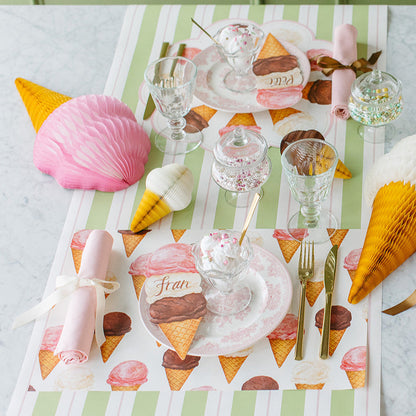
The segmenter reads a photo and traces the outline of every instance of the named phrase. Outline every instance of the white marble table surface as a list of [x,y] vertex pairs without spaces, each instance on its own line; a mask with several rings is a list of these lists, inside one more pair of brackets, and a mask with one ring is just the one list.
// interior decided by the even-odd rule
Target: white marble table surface
[[[23,77],[70,96],[102,93],[112,61],[126,6],[94,6],[90,7],[2,6],[0,10],[0,205],[0,262],[1,268],[0,291],[0,375],[0,415],[5,414],[15,385],[34,324],[11,331],[11,324],[15,316],[41,300],[73,191],[63,189],[50,177],[39,172],[33,165],[32,154],[34,131],[14,84],[15,77]],[[381,416],[412,416],[416,414],[416,378],[414,374],[416,363],[416,307],[396,317],[382,315],[382,363]],[[388,70],[401,79],[404,85],[405,110],[396,124],[398,139],[416,133],[416,83],[414,78],[416,39],[416,6],[389,6],[388,31]],[[404,264],[400,273],[386,280],[383,287],[383,307],[391,306],[409,295],[416,287],[416,254]]]

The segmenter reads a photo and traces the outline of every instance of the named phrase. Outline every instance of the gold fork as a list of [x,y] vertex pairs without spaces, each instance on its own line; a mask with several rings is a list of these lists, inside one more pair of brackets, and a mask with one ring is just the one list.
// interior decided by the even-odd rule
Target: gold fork
[[300,251],[298,270],[298,275],[301,285],[301,297],[299,305],[297,336],[295,355],[295,360],[302,360],[303,356],[303,345],[304,325],[305,305],[306,287],[307,281],[313,277],[314,273],[314,242],[306,242],[302,241]]

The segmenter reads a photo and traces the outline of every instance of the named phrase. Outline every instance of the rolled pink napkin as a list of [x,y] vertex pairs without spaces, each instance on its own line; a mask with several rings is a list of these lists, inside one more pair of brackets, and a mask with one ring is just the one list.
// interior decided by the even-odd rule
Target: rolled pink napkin
[[[79,364],[87,361],[93,340],[96,323],[97,294],[95,286],[78,287],[71,297],[67,311],[63,329],[55,353],[66,364]],[[101,230],[93,230],[88,237],[83,253],[79,274],[78,275],[79,279],[97,279],[105,281],[107,270],[112,248],[113,240],[112,236],[108,232]]]
[[[332,106],[331,113],[337,117],[344,120],[348,119],[350,115],[348,108],[348,103],[352,84],[356,77],[355,72],[351,69],[338,69],[333,72],[332,77]],[[357,30],[352,24],[343,24],[335,28],[333,41],[334,45],[333,52],[333,58],[345,65],[349,65],[357,60],[357,45],[356,41],[357,37]]]

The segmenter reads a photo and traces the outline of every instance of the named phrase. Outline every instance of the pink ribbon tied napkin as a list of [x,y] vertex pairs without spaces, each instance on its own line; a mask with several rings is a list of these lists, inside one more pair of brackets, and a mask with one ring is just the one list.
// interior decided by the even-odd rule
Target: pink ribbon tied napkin
[[13,325],[13,329],[37,318],[48,311],[55,305],[70,295],[70,299],[63,328],[55,353],[66,364],[79,364],[85,362],[88,358],[95,330],[96,343],[101,346],[105,340],[103,328],[103,322],[105,299],[105,294],[113,292],[119,288],[119,283],[105,280],[113,243],[113,238],[108,232],[101,230],[93,230],[87,239],[83,253],[80,269],[78,276],[58,276],[56,280],[56,290],[40,303],[16,318]]
[[[344,120],[348,119],[350,115],[348,108],[348,103],[352,84],[356,77],[355,72],[351,69],[337,69],[332,75],[332,106],[331,113],[337,117]],[[334,45],[333,52],[333,58],[345,65],[349,65],[357,60],[357,45],[356,41],[357,37],[357,30],[352,24],[343,24],[335,28],[333,41]]]

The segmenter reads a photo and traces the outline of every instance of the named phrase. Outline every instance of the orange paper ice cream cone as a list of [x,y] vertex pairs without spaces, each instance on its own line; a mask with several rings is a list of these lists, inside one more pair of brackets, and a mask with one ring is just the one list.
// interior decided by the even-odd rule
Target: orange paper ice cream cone
[[168,323],[159,323],[160,328],[167,338],[181,359],[185,359],[191,345],[196,332],[203,317],[196,319],[187,319],[183,321],[176,321]]
[[237,357],[236,355],[235,357],[231,356],[218,356],[219,360],[223,370],[225,376],[228,383],[232,383],[231,382],[241,367],[244,362],[247,358],[247,356]]
[[104,363],[107,362],[107,361],[114,351],[123,338],[124,334],[119,336],[106,336],[106,341],[102,344],[100,348],[102,357]]
[[15,84],[21,96],[36,132],[38,132],[43,123],[52,112],[62,104],[70,100],[72,98],[53,91],[29,81],[21,78],[16,78]]
[[315,303],[320,294],[324,287],[324,282],[322,281],[312,281],[308,280],[306,286],[306,297],[310,306],[312,307]]
[[356,272],[356,270],[348,270],[349,275],[351,279],[352,282],[355,278]]
[[372,212],[363,248],[354,280],[348,298],[349,302],[356,304],[366,296],[394,270],[416,251],[416,197],[415,186],[408,183],[398,182],[392,182],[379,189],[374,200]]
[[336,168],[334,175],[334,177],[341,179],[349,179],[352,177],[352,173],[349,170],[341,160],[338,160]]
[[338,229],[334,231],[334,229],[332,228],[328,228],[327,231],[331,241],[332,245],[337,245],[339,249],[342,242],[347,234],[349,230],[347,229]]
[[180,240],[184,233],[185,233],[186,229],[172,229],[171,232],[174,238],[175,242],[178,242]]
[[270,33],[267,36],[262,48],[258,56],[257,55],[257,60],[275,56],[279,56],[290,55],[280,42]]
[[269,342],[274,355],[275,360],[279,368],[283,365],[289,354],[295,345],[296,343],[296,339],[285,339],[287,340],[279,339],[269,339]]
[[46,350],[40,350],[38,355],[41,373],[42,379],[44,379],[49,375],[59,362],[60,360],[58,356],[53,354],[55,353],[54,352]]

